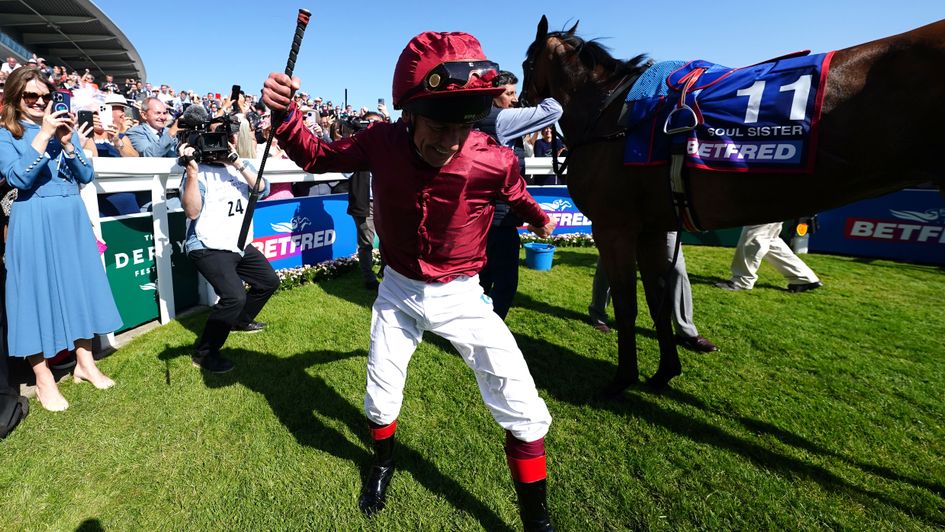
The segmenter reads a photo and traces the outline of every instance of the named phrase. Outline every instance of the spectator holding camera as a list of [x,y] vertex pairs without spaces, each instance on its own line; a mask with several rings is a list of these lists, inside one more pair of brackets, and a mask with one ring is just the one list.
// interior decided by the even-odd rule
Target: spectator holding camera
[[94,176],[91,164],[83,155],[74,117],[66,110],[54,110],[52,99],[55,94],[55,86],[35,67],[23,67],[9,76],[3,98],[3,110],[0,114],[0,172],[19,193],[12,207],[6,261],[8,280],[6,287],[9,323],[8,341],[11,356],[26,357],[35,373],[39,401],[46,410],[61,411],[69,407],[45,361],[65,349],[75,349],[77,363],[74,372],[75,382],[88,381],[101,390],[115,384],[97,368],[91,349],[93,335],[113,332],[122,324],[100,258],[96,241],[84,204],[79,196],[79,186],[91,182]]
[[141,157],[174,157],[177,153],[177,140],[176,136],[178,129],[176,122],[170,116],[165,104],[155,97],[148,97],[141,103],[141,116],[143,123],[131,128],[127,132],[127,136],[133,147]]
[[128,99],[138,103],[142,102],[150,96],[149,91],[145,87],[141,80],[136,80],[133,87],[128,93],[127,96]]
[[96,146],[97,156],[102,157],[137,157],[138,154],[126,134],[133,124],[133,120],[125,114],[125,110],[128,106],[124,99],[116,94],[108,94],[105,99],[107,118],[96,113],[93,119],[93,138]]
[[[134,121],[125,114],[125,109],[129,107],[123,97],[115,94],[108,94],[105,99],[106,115],[96,112],[93,118],[93,135],[97,157],[138,157],[138,154],[125,134],[132,126]],[[98,200],[100,216],[114,216],[138,213],[146,206],[150,204],[150,192],[140,191],[125,191],[98,195]]]
[[[231,330],[257,333],[265,328],[265,324],[254,320],[279,285],[279,280],[266,258],[251,243],[239,249],[238,238],[251,188],[256,187],[256,170],[236,153],[236,126],[226,122],[217,129],[225,129],[231,151],[220,156],[196,152],[192,144],[184,141],[180,146],[178,163],[186,169],[181,189],[181,200],[187,220],[185,248],[189,257],[221,299],[213,306],[192,358],[195,365],[210,373],[224,373],[233,369],[233,363],[219,353]],[[187,128],[210,122],[210,117],[201,106],[190,106],[181,120]],[[190,140],[199,135],[212,135],[220,133],[199,133],[185,128]],[[269,185],[264,182],[262,196],[268,195]],[[247,242],[253,241],[251,224]],[[244,282],[251,286],[247,294]]]
[[105,77],[105,82],[102,84],[101,89],[102,92],[116,94],[120,93],[120,89],[118,85],[114,80],[113,75],[107,74]]
[[255,102],[246,113],[246,118],[249,124],[251,131],[256,132],[259,130],[261,119],[266,110],[264,105],[260,102]]

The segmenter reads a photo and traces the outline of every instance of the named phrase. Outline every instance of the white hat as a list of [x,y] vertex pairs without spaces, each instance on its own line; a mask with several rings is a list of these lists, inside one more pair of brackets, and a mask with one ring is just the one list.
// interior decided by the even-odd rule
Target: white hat
[[105,97],[104,104],[109,105],[120,105],[125,107],[129,107],[129,106],[125,98],[118,94],[108,93]]

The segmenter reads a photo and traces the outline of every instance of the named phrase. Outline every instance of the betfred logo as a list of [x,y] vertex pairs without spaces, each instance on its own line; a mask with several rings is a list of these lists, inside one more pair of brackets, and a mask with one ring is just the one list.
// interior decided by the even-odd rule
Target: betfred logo
[[305,251],[331,245],[336,241],[336,235],[334,229],[328,229],[320,231],[306,231],[312,224],[307,217],[295,216],[288,222],[270,224],[271,229],[279,234],[256,238],[252,243],[268,260],[273,261],[296,256]]
[[539,203],[540,207],[544,210],[549,217],[555,221],[558,228],[579,227],[592,225],[592,222],[580,212],[576,210],[566,211],[568,209],[574,209],[573,204],[568,200],[559,198],[549,202],[543,202]]
[[252,243],[269,261],[278,260],[298,255],[305,251],[320,247],[332,245],[336,239],[335,231],[331,229],[321,231],[298,233],[284,235],[275,235],[257,238]]
[[945,244],[945,226],[914,222],[908,223],[887,220],[847,218],[845,226],[845,237],[855,239],[918,244]]

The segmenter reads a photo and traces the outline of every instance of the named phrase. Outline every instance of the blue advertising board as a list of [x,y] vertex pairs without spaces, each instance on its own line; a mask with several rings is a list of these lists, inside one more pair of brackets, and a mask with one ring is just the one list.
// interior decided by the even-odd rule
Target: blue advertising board
[[254,216],[254,239],[252,243],[269,261],[275,270],[314,264],[355,254],[356,248],[356,230],[353,219],[346,212],[348,204],[346,193],[325,196],[303,197],[282,200],[262,201],[257,204]]
[[945,264],[945,201],[936,189],[907,189],[877,198],[862,201],[818,214],[818,229],[810,236],[809,249],[815,252],[901,260],[918,263]]
[[[909,189],[818,214],[819,228],[810,238],[809,251],[945,265],[945,201],[936,190]],[[275,269],[291,268],[349,256],[356,252],[356,231],[353,220],[347,213],[347,194],[332,195],[259,202],[254,218],[254,245],[266,256]],[[592,223],[574,204],[566,186],[534,186],[527,189],[547,214],[558,222],[554,234],[592,233]]]
[[[592,222],[578,210],[573,201],[566,186],[562,185],[554,185],[552,186],[532,186],[527,188],[529,192],[547,214],[558,223],[553,234],[582,233],[592,233]],[[527,229],[521,228],[520,233],[527,232]]]

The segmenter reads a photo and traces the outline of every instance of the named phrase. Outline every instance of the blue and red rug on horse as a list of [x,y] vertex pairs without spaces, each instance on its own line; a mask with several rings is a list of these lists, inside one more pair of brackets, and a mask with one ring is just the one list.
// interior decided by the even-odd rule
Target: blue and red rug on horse
[[812,171],[825,83],[832,53],[812,55],[804,51],[746,67],[735,69],[701,60],[688,62],[671,61],[654,64],[643,73],[628,93],[625,123],[628,135],[624,160],[627,165],[667,165],[674,145],[677,151],[685,151],[685,165],[708,170],[752,172],[807,172]]

